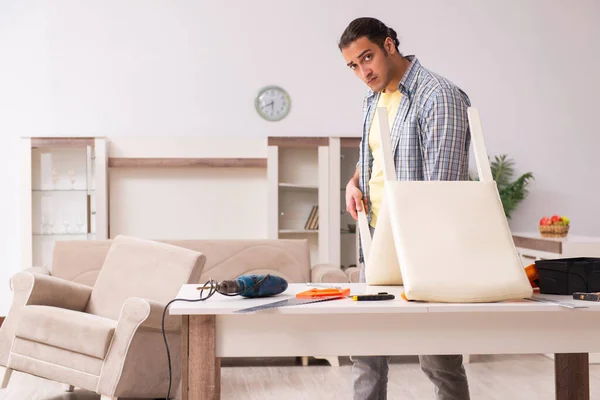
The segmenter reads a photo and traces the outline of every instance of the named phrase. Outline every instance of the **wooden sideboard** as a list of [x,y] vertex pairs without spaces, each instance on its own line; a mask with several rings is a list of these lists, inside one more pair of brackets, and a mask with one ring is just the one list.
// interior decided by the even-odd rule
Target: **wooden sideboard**
[[540,259],[547,259],[577,257],[600,257],[600,237],[580,236],[570,234],[563,238],[547,238],[543,237],[537,232],[513,232],[512,236],[516,247],[520,255],[524,265],[528,265]]

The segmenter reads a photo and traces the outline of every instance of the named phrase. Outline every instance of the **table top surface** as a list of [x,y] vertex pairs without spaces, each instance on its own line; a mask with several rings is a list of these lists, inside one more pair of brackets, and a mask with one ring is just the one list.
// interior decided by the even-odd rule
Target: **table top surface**
[[[434,303],[406,301],[401,298],[403,286],[371,286],[361,283],[341,283],[336,285],[351,289],[351,295],[368,294],[383,292],[393,294],[397,297],[393,300],[371,301],[357,301],[347,298],[332,300],[316,303],[288,306],[264,311],[260,313],[302,314],[406,313],[461,312],[600,312],[600,303],[586,301],[574,300],[572,296],[544,295],[534,292],[534,298],[541,298],[554,300],[573,305],[582,306],[586,308],[568,308],[555,304],[545,303],[524,299],[519,299],[501,302],[489,303]],[[213,315],[236,314],[242,309],[289,299],[295,299],[295,294],[315,287],[302,283],[291,283],[285,292],[275,296],[259,298],[230,297],[216,293],[208,299],[203,301],[176,301],[170,305],[169,310],[170,315]],[[200,296],[200,285],[196,284],[183,285],[178,294],[177,299],[197,300]],[[206,296],[207,290],[202,294]]]

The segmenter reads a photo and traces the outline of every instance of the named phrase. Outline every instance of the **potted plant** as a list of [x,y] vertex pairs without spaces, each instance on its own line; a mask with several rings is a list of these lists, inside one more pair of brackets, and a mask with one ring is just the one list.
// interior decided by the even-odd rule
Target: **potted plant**
[[528,193],[528,185],[534,178],[532,172],[527,172],[523,174],[516,179],[513,178],[515,174],[514,169],[514,161],[505,154],[497,155],[490,162],[490,166],[493,178],[497,185],[499,193],[506,217],[510,219],[512,213],[520,202],[525,199]]

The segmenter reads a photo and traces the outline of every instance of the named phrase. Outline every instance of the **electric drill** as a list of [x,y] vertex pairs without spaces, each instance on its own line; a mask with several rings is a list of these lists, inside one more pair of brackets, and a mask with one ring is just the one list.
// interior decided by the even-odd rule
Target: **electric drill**
[[285,291],[288,287],[288,283],[284,278],[270,274],[262,275],[253,274],[251,275],[243,275],[233,280],[225,280],[217,284],[217,291],[222,293],[231,294],[239,294],[240,296],[253,298],[258,297],[265,297],[279,294]]

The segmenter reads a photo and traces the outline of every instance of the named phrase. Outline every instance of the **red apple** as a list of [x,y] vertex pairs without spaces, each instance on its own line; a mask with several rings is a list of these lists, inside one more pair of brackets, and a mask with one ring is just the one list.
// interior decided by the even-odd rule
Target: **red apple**
[[550,220],[551,223],[554,224],[558,223],[562,221],[562,218],[558,215],[553,215]]
[[542,217],[540,221],[540,225],[550,225],[551,223],[551,222],[550,218],[546,217]]

